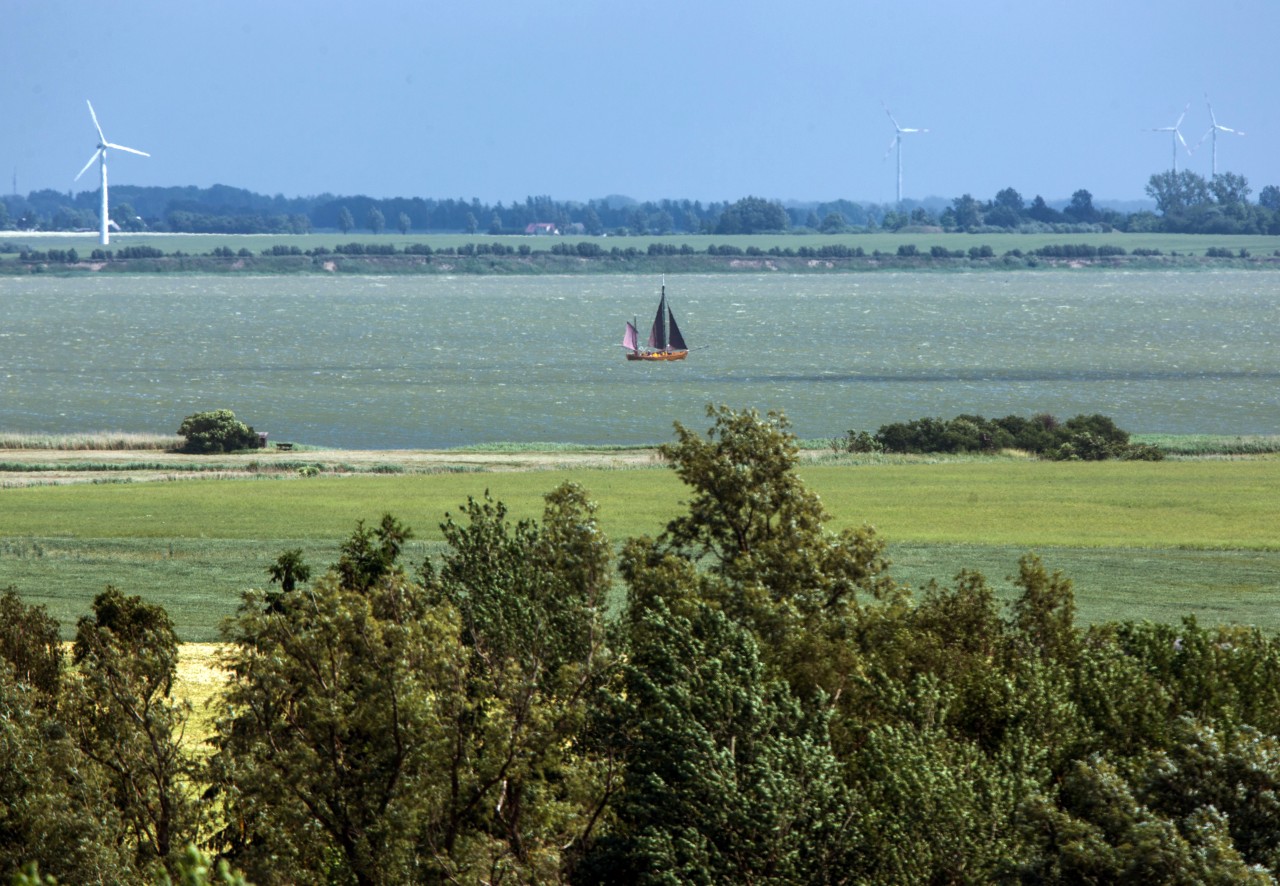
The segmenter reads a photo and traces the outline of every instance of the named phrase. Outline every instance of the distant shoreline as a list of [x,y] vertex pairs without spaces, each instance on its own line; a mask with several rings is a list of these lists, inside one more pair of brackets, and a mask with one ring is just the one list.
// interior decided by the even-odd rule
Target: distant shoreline
[[261,234],[120,233],[104,248],[94,232],[0,232],[0,275],[187,274],[329,275],[478,275],[503,276],[637,274],[856,274],[878,272],[997,272],[1075,270],[1280,270],[1280,236],[1091,232],[1028,233],[979,231],[973,233],[907,228],[895,231],[831,235],[791,233],[719,236],[704,234],[612,236],[535,236],[500,234],[377,234],[354,232],[287,235]]

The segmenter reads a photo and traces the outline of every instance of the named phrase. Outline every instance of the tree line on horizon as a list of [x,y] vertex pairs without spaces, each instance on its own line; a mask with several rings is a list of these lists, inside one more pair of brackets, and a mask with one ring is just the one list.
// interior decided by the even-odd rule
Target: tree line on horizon
[[[1151,233],[1280,234],[1280,186],[1266,185],[1251,202],[1252,188],[1243,176],[1227,172],[1207,178],[1186,170],[1153,174],[1144,189],[1156,208],[1130,212],[1098,206],[1089,190],[1081,189],[1056,206],[1038,195],[1029,201],[1013,187],[1003,189],[986,201],[967,193],[948,202],[939,198],[892,205],[839,200],[792,204],[751,196],[730,203],[682,200],[638,201],[618,196],[585,201],[557,201],[548,196],[528,197],[522,202],[487,204],[479,200],[319,195],[311,197],[267,196],[228,186],[147,187],[119,185],[112,188],[111,219],[121,230],[232,234],[304,234],[318,231],[427,233],[522,234],[533,224],[551,224],[559,233],[598,236],[691,234],[840,233],[927,227],[970,232],[1075,232],[1102,230]],[[99,201],[98,190],[74,194],[48,190],[0,197],[0,230],[97,230]]]

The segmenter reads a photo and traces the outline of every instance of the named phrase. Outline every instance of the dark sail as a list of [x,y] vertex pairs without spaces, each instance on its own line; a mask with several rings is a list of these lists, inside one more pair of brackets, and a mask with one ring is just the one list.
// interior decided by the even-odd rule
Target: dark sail
[[677,325],[673,314],[668,307],[667,315],[669,322],[669,343],[672,350],[688,350],[687,346]]
[[665,288],[664,286],[660,302],[647,342],[649,347],[659,350],[667,349],[667,336],[666,317],[667,311],[665,299]]

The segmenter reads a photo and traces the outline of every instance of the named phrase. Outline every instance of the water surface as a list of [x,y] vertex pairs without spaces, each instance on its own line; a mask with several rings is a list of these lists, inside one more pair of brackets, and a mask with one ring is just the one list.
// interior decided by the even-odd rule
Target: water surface
[[827,437],[925,416],[1104,413],[1130,432],[1280,434],[1280,274],[1260,272],[1087,272],[1035,273],[881,273],[829,276],[673,276],[667,291],[692,353],[683,363],[645,364],[625,361],[620,343],[625,320],[636,317],[645,329],[657,302],[659,280],[646,277],[94,277],[0,278],[0,429],[41,433],[120,431],[171,433],[190,412],[226,407],[273,439],[362,448],[437,448],[491,441],[630,444],[668,441],[673,420],[702,429],[706,403],[783,410],[801,437]]

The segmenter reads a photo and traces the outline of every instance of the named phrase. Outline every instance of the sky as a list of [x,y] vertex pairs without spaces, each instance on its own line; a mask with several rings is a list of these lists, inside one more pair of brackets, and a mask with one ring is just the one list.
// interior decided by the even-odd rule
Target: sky
[[[151,153],[149,159],[117,151],[107,155],[111,185],[229,185],[268,195],[457,198],[507,204],[533,196],[582,201],[614,195],[659,199],[894,202],[897,184],[894,124],[930,130],[902,137],[902,196],[989,199],[1006,187],[1053,202],[1084,188],[1098,201],[1144,200],[1147,181],[1173,164],[1171,127],[1189,103],[1180,131],[1193,147],[1210,128],[1209,100],[1219,123],[1245,133],[1217,135],[1218,171],[1244,175],[1254,192],[1280,181],[1280,69],[1274,61],[1280,2],[1272,0],[991,0],[888,2],[877,0],[538,0],[441,3],[437,0],[129,0],[4,0],[0,43],[0,191],[96,191],[97,168],[73,182],[99,142],[85,100],[92,101],[107,140]],[[1177,168],[1212,175],[1211,140],[1190,155],[1180,148]]]

